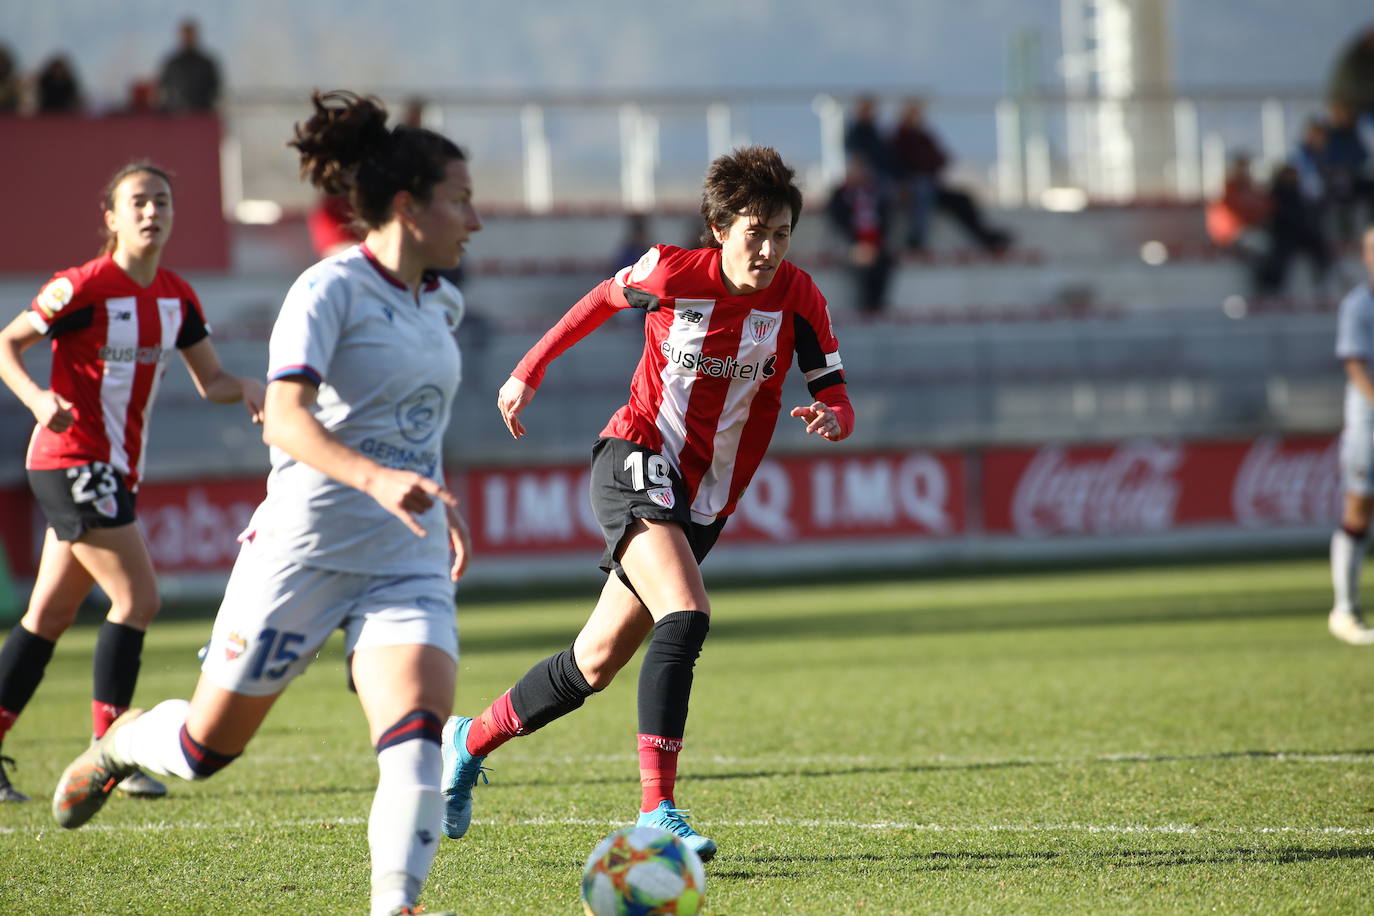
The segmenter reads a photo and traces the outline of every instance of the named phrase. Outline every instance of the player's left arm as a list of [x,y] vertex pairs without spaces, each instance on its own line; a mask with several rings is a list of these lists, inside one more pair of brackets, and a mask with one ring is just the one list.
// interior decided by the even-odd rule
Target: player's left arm
[[839,441],[849,436],[854,429],[854,412],[848,396],[838,341],[833,332],[824,300],[816,290],[812,307],[794,313],[794,344],[798,367],[803,373],[813,400],[812,404],[794,407],[789,415],[804,420],[807,434],[819,435],[830,441]]
[[815,395],[817,399],[811,404],[794,407],[790,412],[791,416],[803,419],[806,423],[806,433],[821,436],[830,441],[839,441],[850,436],[854,427],[854,411],[848,398],[846,385],[842,382],[823,389]]
[[471,539],[468,526],[458,506],[445,503],[445,508],[448,532],[453,556],[453,560],[450,573],[451,581],[458,582],[465,572],[471,555]]
[[265,398],[265,386],[254,378],[234,376],[224,369],[209,337],[203,337],[197,342],[178,351],[187,366],[198,392],[203,399],[218,403],[234,403],[242,401],[253,423],[261,423]]

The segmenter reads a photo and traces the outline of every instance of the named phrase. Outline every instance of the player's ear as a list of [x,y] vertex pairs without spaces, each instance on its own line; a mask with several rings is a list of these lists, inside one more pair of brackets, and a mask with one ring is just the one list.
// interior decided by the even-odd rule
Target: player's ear
[[412,193],[407,190],[400,190],[395,193],[392,200],[392,211],[395,216],[405,222],[412,220],[418,213],[417,203]]

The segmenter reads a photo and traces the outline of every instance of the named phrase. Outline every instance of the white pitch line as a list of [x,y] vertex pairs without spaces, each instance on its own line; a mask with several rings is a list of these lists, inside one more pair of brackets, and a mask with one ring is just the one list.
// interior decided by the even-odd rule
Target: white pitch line
[[[712,827],[769,827],[847,829],[870,831],[907,831],[937,833],[1021,833],[1028,834],[1079,833],[1109,835],[1255,835],[1374,836],[1374,827],[1197,825],[1181,824],[1100,825],[1075,823],[1051,824],[941,824],[901,821],[867,821],[806,819],[794,820],[758,819],[754,820],[712,820],[704,825]],[[82,832],[115,832],[214,831],[314,827],[334,828],[366,825],[366,817],[320,818],[281,821],[244,821],[217,823],[194,821],[180,823],[166,822],[120,825],[98,824],[81,828]],[[587,826],[610,827],[622,825],[624,821],[580,818],[533,818],[499,821],[475,820],[473,824],[481,826]],[[0,827],[0,835],[20,834],[41,837],[47,833],[61,835],[61,828],[18,828]]]

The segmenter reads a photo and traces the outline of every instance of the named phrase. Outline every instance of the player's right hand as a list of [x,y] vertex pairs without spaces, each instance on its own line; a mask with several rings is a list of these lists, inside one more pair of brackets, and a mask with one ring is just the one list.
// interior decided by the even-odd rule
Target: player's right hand
[[62,433],[71,427],[75,421],[75,416],[72,410],[73,404],[57,393],[46,389],[35,401],[31,408],[33,414],[39,425],[57,433]]
[[526,432],[524,425],[519,419],[519,415],[534,396],[536,389],[512,375],[503,385],[498,393],[497,404],[503,420],[513,438],[520,439]]
[[448,490],[430,478],[415,472],[384,468],[380,468],[367,485],[366,492],[381,506],[401,521],[418,537],[427,537],[427,532],[415,518],[432,507],[436,498],[449,507],[457,507],[458,501]]

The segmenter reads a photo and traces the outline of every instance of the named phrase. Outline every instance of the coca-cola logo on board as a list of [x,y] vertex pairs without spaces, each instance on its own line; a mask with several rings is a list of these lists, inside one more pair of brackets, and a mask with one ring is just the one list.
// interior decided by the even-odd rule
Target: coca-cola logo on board
[[1273,437],[1264,437],[1255,441],[1246,453],[1232,488],[1232,505],[1237,522],[1250,527],[1300,523],[1333,523],[1340,517],[1342,489],[1338,455],[1339,439],[1319,450],[1285,451],[1280,440]]
[[1076,457],[1060,446],[1041,448],[1018,480],[1012,502],[1012,520],[1015,532],[1025,537],[1041,537],[1056,534],[1096,534],[1165,531],[1173,526],[1181,487],[1175,475],[1183,459],[1183,448],[1178,444],[1145,441],[1122,444],[1103,457]]

